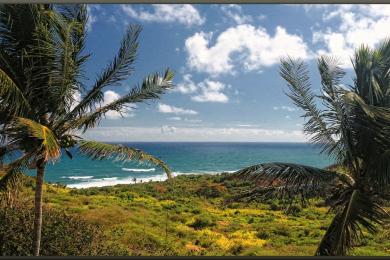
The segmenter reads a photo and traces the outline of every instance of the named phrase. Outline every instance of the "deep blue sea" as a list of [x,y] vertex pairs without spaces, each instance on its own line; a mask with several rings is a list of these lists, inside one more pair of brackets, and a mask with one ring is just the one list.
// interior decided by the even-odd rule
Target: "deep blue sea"
[[[187,174],[202,174],[206,173],[211,174],[223,172],[232,172],[247,166],[268,162],[284,162],[299,163],[319,167],[325,167],[333,162],[324,155],[320,155],[319,148],[310,144],[302,143],[165,143],[121,143],[129,146],[138,148],[158,157],[167,163],[173,171],[174,175]],[[143,164],[132,162],[117,162],[110,160],[98,161],[94,161],[81,156],[75,151],[73,151],[74,159],[69,159],[66,155],[62,155],[61,159],[54,164],[50,164],[47,168],[47,172],[44,179],[49,182],[66,184],[69,187],[80,188],[108,186],[118,184],[124,184],[133,183],[136,177],[137,182],[154,180],[161,181],[166,178],[162,170],[155,166],[148,164]]]

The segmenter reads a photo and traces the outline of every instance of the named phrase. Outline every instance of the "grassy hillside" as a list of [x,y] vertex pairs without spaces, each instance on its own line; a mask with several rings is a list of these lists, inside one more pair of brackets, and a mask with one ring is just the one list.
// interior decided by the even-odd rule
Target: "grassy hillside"
[[[106,244],[116,244],[125,254],[136,255],[313,255],[317,246],[331,219],[321,200],[312,200],[307,207],[295,205],[286,211],[276,199],[262,202],[227,202],[233,196],[238,194],[249,186],[245,183],[237,183],[228,179],[223,175],[212,176],[208,175],[194,176],[180,176],[169,182],[156,182],[131,185],[119,185],[114,187],[92,188],[79,190],[66,188],[58,185],[45,185],[45,207],[64,211],[68,215],[77,216],[89,223],[98,223],[105,234]],[[390,224],[384,229],[373,237],[369,236],[364,243],[351,252],[352,255],[390,255]],[[25,201],[33,201],[33,183],[30,179],[28,186],[19,196]]]

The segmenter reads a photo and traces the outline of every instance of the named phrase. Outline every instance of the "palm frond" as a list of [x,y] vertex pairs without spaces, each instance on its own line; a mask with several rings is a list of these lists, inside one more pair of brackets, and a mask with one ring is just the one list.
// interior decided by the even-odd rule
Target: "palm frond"
[[74,104],[74,94],[77,92],[81,92],[83,84],[81,82],[83,75],[83,67],[90,55],[82,53],[85,46],[85,37],[86,35],[85,30],[87,19],[87,15],[85,5],[78,5],[74,6],[64,6],[63,15],[67,21],[63,27],[58,32],[60,40],[60,50],[58,54],[59,58],[57,62],[58,71],[57,75],[59,76],[57,80],[58,90],[56,93],[55,99],[62,101],[53,115],[64,114],[68,112]]
[[340,87],[341,81],[345,75],[345,71],[341,67],[340,61],[336,57],[330,56],[321,56],[318,60],[318,66],[321,77],[321,82],[324,91],[331,99],[335,99],[338,89],[336,88]]
[[54,134],[48,127],[26,118],[20,118],[20,117],[16,119],[15,126],[16,138],[20,135],[26,135],[34,139],[40,140],[39,144],[40,146],[39,159],[43,159],[45,162],[50,160],[54,160],[60,157],[61,151],[60,147]]
[[333,153],[338,161],[342,161],[345,157],[349,157],[345,154],[349,149],[348,145],[350,140],[345,140],[344,130],[349,127],[346,119],[347,115],[345,109],[342,97],[346,91],[341,85],[341,80],[345,74],[338,59],[336,57],[328,56],[323,56],[318,59],[318,68],[320,73],[323,95],[318,96],[323,102],[325,109],[321,113],[329,133],[333,136],[335,136],[333,145],[329,145],[328,149],[328,153]]
[[[384,94],[380,85],[380,80],[378,83],[378,75],[382,74],[382,57],[375,56],[375,52],[371,50],[366,46],[362,45],[359,49],[357,49],[354,56],[353,65],[356,74],[355,83],[355,90],[365,101],[367,103],[371,105],[380,105]],[[378,51],[377,54],[381,54]]]
[[368,196],[356,189],[348,192],[343,199],[343,200],[336,210],[336,215],[321,242],[316,252],[316,255],[345,255],[349,249],[361,241],[364,237],[363,229],[371,233],[376,232],[378,224],[382,224],[383,219],[389,217],[388,213]]
[[383,94],[383,99],[379,105],[389,107],[390,105],[390,73],[389,75],[390,67],[390,38],[388,38],[382,42],[377,49],[375,57],[377,61],[377,64],[379,64],[380,69],[376,71],[375,76],[378,83],[380,87]]
[[0,101],[2,104],[2,109],[13,111],[15,116],[19,116],[24,115],[24,113],[30,109],[30,106],[28,101],[20,88],[4,70],[0,67]]
[[371,185],[371,189],[377,192],[381,193],[385,192],[390,189],[390,150],[388,150],[378,155],[367,163],[367,177]]
[[307,67],[302,60],[294,60],[290,58],[281,60],[280,75],[287,81],[290,91],[287,95],[293,102],[296,105],[305,111],[303,117],[308,119],[304,126],[304,132],[311,136],[311,141],[322,147],[322,151],[331,154],[334,150],[337,155],[342,152],[338,150],[338,146],[333,136],[333,132],[327,128],[326,122],[321,112],[317,107],[315,103],[315,96],[311,89],[311,84]]
[[313,167],[289,163],[266,163],[248,167],[238,171],[233,174],[235,178],[254,182],[257,187],[259,186],[268,187],[268,191],[277,192],[282,197],[290,197],[298,194],[304,197],[313,196],[314,194],[320,196],[325,196],[331,187],[329,184],[334,184],[338,182],[345,186],[350,186],[354,184],[350,182],[352,179],[345,176],[334,171],[324,170]]
[[23,169],[27,167],[30,163],[30,159],[32,158],[32,154],[30,153],[24,155],[10,163],[11,164],[6,165],[0,169],[4,174],[0,179],[0,192],[19,188],[21,184],[25,178],[25,176],[22,172]]
[[365,102],[360,96],[353,92],[349,92],[343,97],[350,110],[349,116],[348,118],[350,127],[347,131],[353,140],[354,152],[355,157],[359,157],[363,159],[367,162],[374,160],[381,154],[390,148],[390,141],[388,137],[390,133],[390,108],[374,106],[366,104]]
[[108,144],[95,141],[89,141],[83,140],[79,142],[79,152],[84,155],[94,160],[113,159],[120,161],[133,161],[148,162],[160,167],[164,170],[166,174],[169,179],[171,178],[171,171],[167,165],[161,160],[153,156],[138,149],[119,145]]
[[115,111],[121,113],[126,108],[132,104],[146,101],[152,99],[158,99],[168,89],[172,88],[173,71],[167,69],[163,75],[156,73],[150,75],[144,79],[141,86],[133,88],[130,93],[106,105],[101,107],[90,113],[76,120],[72,126],[75,127],[82,128],[83,126],[85,132],[89,127],[94,127],[107,112],[111,111]]
[[110,85],[114,85],[118,84],[122,81],[130,76],[134,70],[133,65],[135,61],[138,47],[138,38],[141,31],[141,27],[134,25],[130,25],[125,36],[122,41],[121,46],[117,55],[111,63],[106,67],[93,86],[89,92],[83,97],[81,101],[71,112],[71,114],[78,113],[78,114],[85,113],[89,109],[93,109],[95,105],[103,101],[103,94],[102,89]]

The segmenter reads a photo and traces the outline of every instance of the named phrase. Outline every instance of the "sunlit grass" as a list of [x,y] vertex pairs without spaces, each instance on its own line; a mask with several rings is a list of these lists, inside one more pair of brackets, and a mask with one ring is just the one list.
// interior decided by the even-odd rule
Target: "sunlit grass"
[[[132,255],[313,255],[333,215],[327,213],[328,209],[322,206],[319,199],[312,200],[307,207],[298,207],[298,212],[294,214],[286,214],[278,200],[272,200],[265,202],[235,202],[227,203],[225,200],[238,192],[234,183],[229,183],[219,176],[182,176],[171,182],[147,183],[132,185],[119,185],[114,187],[94,188],[80,190],[64,188],[56,185],[46,185],[46,206],[63,210],[70,214],[80,216],[87,221],[100,224],[109,239],[108,243],[119,243]],[[383,228],[375,237],[369,236],[366,242],[352,251],[352,255],[388,255],[390,248],[390,232]],[[203,188],[214,186],[221,185],[226,189],[219,189],[220,193],[210,193]],[[32,199],[32,190],[28,189],[21,196]]]

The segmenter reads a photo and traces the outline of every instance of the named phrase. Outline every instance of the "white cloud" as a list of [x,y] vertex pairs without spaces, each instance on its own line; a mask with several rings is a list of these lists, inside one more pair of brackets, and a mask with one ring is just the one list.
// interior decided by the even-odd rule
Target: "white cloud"
[[275,106],[274,105],[273,110],[283,110],[291,112],[298,111],[298,109],[293,107],[285,106]]
[[229,99],[225,94],[221,92],[225,88],[225,84],[222,83],[218,81],[214,81],[207,79],[206,80],[200,83],[199,86],[202,92],[198,95],[193,96],[191,99],[197,102],[210,102],[227,103]]
[[[303,5],[299,5],[297,6],[303,7],[306,12],[309,12],[313,10],[318,9],[316,10],[321,9],[327,8],[331,5],[327,4],[301,4]],[[293,5],[296,6],[298,5]]]
[[266,19],[268,17],[266,16],[267,15],[261,14],[257,16],[257,20],[261,21]]
[[176,132],[176,127],[166,125],[162,125],[161,128],[161,134],[165,134],[174,133]]
[[200,119],[192,119],[184,118],[184,121],[190,123],[200,123],[203,121]]
[[180,117],[169,117],[168,120],[176,121],[180,121],[183,119]]
[[73,100],[72,104],[70,109],[72,110],[80,103],[81,99],[81,93],[79,91],[75,91],[72,96]]
[[[131,106],[129,106],[125,107],[121,112],[123,113],[121,113],[114,111],[108,111],[104,116],[108,119],[119,119],[123,117],[133,117],[136,115],[133,113],[133,109],[137,107],[136,104],[131,104]],[[103,101],[100,106],[104,106],[120,98],[120,95],[114,91],[110,90],[104,92]],[[74,101],[71,107],[71,109],[75,108],[79,103],[81,100],[81,93],[77,91],[73,94],[73,99]]]
[[201,141],[222,141],[226,142],[230,141],[243,142],[260,142],[264,141],[273,142],[303,142],[308,140],[301,130],[290,131],[292,130],[269,129],[250,127],[252,128],[223,128],[201,127],[183,127],[164,126],[160,127],[99,127],[91,129],[84,134],[84,137],[105,141],[117,142],[130,141]]
[[187,60],[187,64],[189,68],[201,72],[205,72],[213,76],[217,76],[223,74],[234,74],[237,67],[243,67],[247,71],[259,70],[263,67],[268,67],[273,65],[279,63],[281,57],[288,55],[305,59],[311,58],[306,44],[300,36],[293,34],[289,34],[283,27],[278,26],[274,35],[272,36],[262,27],[256,27],[246,24],[231,27],[219,34],[216,38],[214,45],[211,45],[212,33],[199,32],[186,39],[185,46],[188,55]]
[[[107,119],[119,119],[123,117],[134,117],[135,115],[132,111],[136,106],[135,104],[131,106],[133,107],[128,107],[123,110],[122,113],[121,113],[114,111],[108,111],[105,115]],[[104,92],[104,100],[102,106],[106,105],[120,98],[120,95],[113,91],[109,90]]]
[[198,87],[192,80],[192,76],[189,74],[185,74],[183,77],[183,82],[179,83],[173,90],[179,92],[183,94],[194,93],[198,88]]
[[194,115],[198,114],[198,112],[190,109],[186,109],[178,107],[172,106],[165,104],[159,103],[158,106],[158,111],[161,113],[170,113],[180,115],[186,115],[184,114],[190,115]]
[[229,4],[225,5],[222,5],[221,8],[222,11],[226,16],[237,24],[240,24],[249,23],[253,21],[253,18],[249,15],[247,15],[243,14],[242,8],[240,5],[234,4]]
[[189,4],[152,4],[153,12],[148,12],[143,10],[137,11],[130,5],[122,5],[122,9],[129,17],[143,21],[150,22],[180,23],[188,26],[197,25],[201,25],[205,22],[205,18],[201,16],[196,8]]
[[344,67],[352,67],[350,59],[354,54],[355,49],[364,44],[372,48],[376,46],[380,42],[390,36],[388,28],[390,28],[390,5],[372,4],[374,5],[339,5],[335,8],[330,7],[326,7],[322,22],[336,24],[334,29],[328,27],[324,30],[313,32],[313,44],[323,44],[323,47],[316,52],[320,55],[329,54],[338,56]]
[[98,5],[87,5],[88,21],[87,19],[86,30],[88,31],[92,31],[92,26],[98,19],[97,15],[95,15],[95,11],[99,11],[100,10],[100,6]]
[[179,92],[183,94],[192,94],[191,100],[198,102],[209,102],[226,103],[229,99],[227,95],[221,92],[226,88],[231,88],[230,84],[227,87],[224,83],[207,79],[199,83],[195,83],[192,79],[191,74],[185,74],[183,77],[183,81],[178,84],[174,89],[174,91]]

